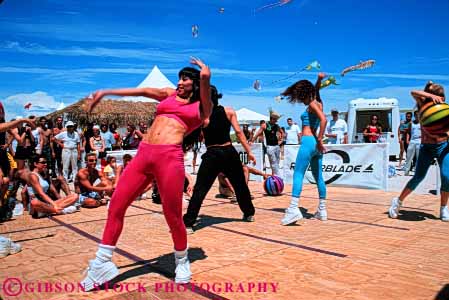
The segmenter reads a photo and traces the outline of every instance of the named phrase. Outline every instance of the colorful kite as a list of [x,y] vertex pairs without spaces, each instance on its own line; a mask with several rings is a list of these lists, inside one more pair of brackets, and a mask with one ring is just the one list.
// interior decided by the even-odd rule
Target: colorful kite
[[199,34],[199,27],[197,25],[193,25],[192,28],[192,36],[195,38],[197,38]]
[[24,110],[25,109],[29,110],[31,108],[32,104],[31,102],[27,102],[24,106]]
[[258,12],[267,9],[269,9],[277,7],[283,6],[291,2],[293,0],[279,0],[279,1],[274,3],[268,4],[264,6],[260,7],[254,10],[256,11],[254,12]]
[[253,84],[253,88],[258,91],[262,90],[261,89],[261,82],[259,80],[255,80]]
[[225,9],[223,7],[219,9],[219,13],[224,13]]
[[341,73],[342,78],[346,73],[351,72],[355,70],[361,70],[366,69],[371,67],[375,64],[375,60],[369,60],[365,61],[361,61],[359,64],[345,68]]
[[319,62],[315,60],[316,61],[313,61],[301,70],[294,73],[286,77],[271,82],[270,85],[282,81],[289,79],[303,72],[304,71],[309,71],[313,69],[319,70],[320,68],[321,67]]
[[315,60],[315,61],[312,62],[303,69],[304,70],[310,71],[310,70],[314,69],[319,70],[320,68],[321,67],[319,62]]
[[320,89],[326,88],[327,87],[331,85],[340,85],[336,82],[336,78],[333,76],[329,76],[326,80],[322,81],[321,84]]

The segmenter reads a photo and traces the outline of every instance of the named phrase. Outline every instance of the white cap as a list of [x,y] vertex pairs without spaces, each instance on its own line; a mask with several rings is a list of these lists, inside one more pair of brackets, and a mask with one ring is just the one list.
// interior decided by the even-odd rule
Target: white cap
[[92,129],[100,130],[100,126],[96,125],[92,127],[94,128]]
[[74,126],[74,123],[72,121],[68,121],[65,125],[65,127]]

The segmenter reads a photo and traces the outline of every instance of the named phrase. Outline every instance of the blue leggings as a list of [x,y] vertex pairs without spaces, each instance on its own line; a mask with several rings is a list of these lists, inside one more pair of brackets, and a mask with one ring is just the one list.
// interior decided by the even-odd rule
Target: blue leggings
[[434,159],[437,158],[438,163],[440,168],[441,184],[441,192],[449,192],[449,145],[448,141],[447,141],[436,144],[421,144],[417,161],[415,173],[412,179],[407,183],[406,188],[413,190],[417,187],[420,182],[424,179],[429,168]]
[[323,178],[322,171],[322,159],[323,155],[317,150],[316,145],[317,145],[316,140],[314,136],[303,136],[301,139],[301,145],[297,155],[293,177],[293,183],[292,196],[299,198],[302,190],[303,181],[305,173],[310,163],[312,172],[312,173],[318,187],[319,197],[321,199],[326,199],[326,186]]

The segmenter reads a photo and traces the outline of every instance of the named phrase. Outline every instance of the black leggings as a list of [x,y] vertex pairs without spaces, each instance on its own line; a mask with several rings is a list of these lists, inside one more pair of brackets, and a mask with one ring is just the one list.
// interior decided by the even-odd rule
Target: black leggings
[[192,196],[186,213],[183,218],[184,222],[187,227],[192,227],[197,218],[203,201],[217,177],[219,173],[224,173],[229,180],[234,189],[239,206],[245,217],[251,216],[255,214],[255,210],[251,200],[251,196],[244,176],[242,164],[238,153],[232,145],[220,147],[209,147],[206,153],[202,155],[202,161],[198,173]]

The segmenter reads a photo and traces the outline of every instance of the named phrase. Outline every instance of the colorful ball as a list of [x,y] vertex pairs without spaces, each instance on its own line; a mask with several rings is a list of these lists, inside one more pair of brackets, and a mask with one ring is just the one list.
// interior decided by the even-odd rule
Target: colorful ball
[[420,121],[422,126],[424,130],[431,134],[436,135],[446,134],[449,130],[449,105],[446,103],[441,103],[435,104],[432,102],[427,102],[421,107],[419,111]]
[[284,186],[283,180],[279,177],[274,175],[269,177],[264,181],[264,189],[266,193],[267,194],[271,196],[277,196],[282,194]]

